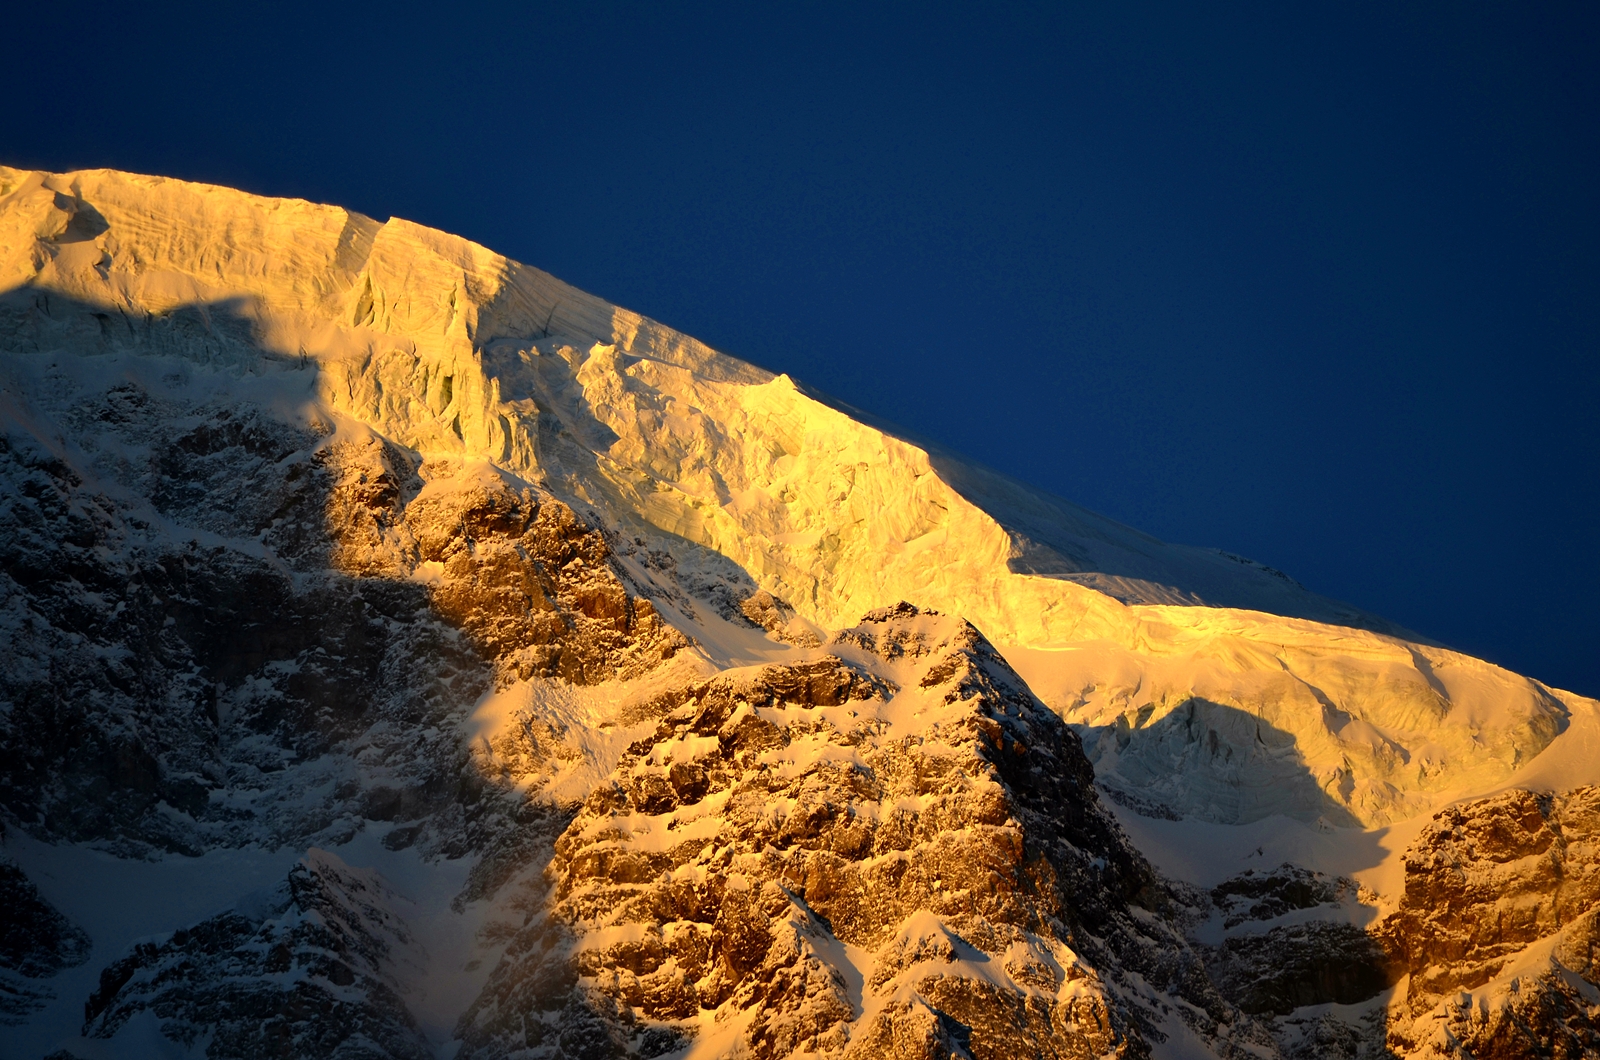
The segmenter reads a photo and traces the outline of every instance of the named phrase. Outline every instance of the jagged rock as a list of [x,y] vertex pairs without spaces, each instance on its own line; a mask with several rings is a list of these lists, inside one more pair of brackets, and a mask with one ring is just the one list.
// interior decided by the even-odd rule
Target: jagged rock
[[1248,870],[1212,888],[1209,897],[1223,916],[1225,928],[1233,928],[1248,921],[1267,921],[1293,911],[1311,909],[1324,905],[1336,904],[1358,894],[1358,886],[1351,880],[1319,873],[1285,862],[1275,869],[1265,872]]
[[1187,924],[1207,955],[1208,968],[1218,988],[1231,1003],[1263,1020],[1286,1058],[1338,1057],[1350,1060],[1374,1060],[1383,1055],[1384,999],[1398,972],[1384,949],[1364,927],[1379,896],[1350,879],[1284,863],[1270,870],[1249,869],[1204,891],[1175,887],[1174,894],[1187,908]]
[[1553,796],[1518,790],[1441,812],[1405,854],[1406,888],[1399,908],[1381,923],[1377,933],[1409,974],[1388,1031],[1389,1047],[1407,1056],[1496,1060],[1529,1057],[1576,1057],[1600,1054],[1600,787],[1588,787]]
[[[0,777],[0,804],[39,835],[105,842],[120,850],[197,852],[214,843],[333,841],[361,819],[419,821],[437,837],[447,816],[479,818],[489,795],[452,732],[454,723],[492,681],[545,675],[583,683],[647,672],[687,643],[611,570],[605,536],[555,499],[491,482],[428,492],[412,458],[380,439],[330,440],[247,409],[180,407],[128,382],[92,400],[66,403],[82,443],[112,456],[102,463],[135,498],[119,500],[52,455],[46,441],[17,433],[0,440],[0,613],[11,647],[0,667],[0,748],[12,764]],[[159,515],[216,536],[177,545],[152,523]],[[355,776],[346,756],[362,753],[365,767]],[[474,842],[446,839],[459,852]]]
[[[1367,931],[1348,921],[1344,909],[1358,890],[1352,882],[1285,865],[1268,873],[1247,873],[1219,884],[1209,895],[1228,934],[1213,952],[1212,970],[1220,989],[1244,1010],[1268,1016],[1285,1056],[1448,1058],[1456,1060],[1600,1055],[1600,789],[1592,787],[1553,795],[1516,790],[1440,812],[1404,853],[1405,889],[1397,908]],[[1391,1000],[1382,1003],[1384,989],[1399,982]],[[1253,925],[1275,919],[1288,921],[1262,930]],[[1328,1004],[1355,1006],[1342,1013],[1325,1010]]]
[[739,611],[743,617],[782,641],[806,647],[814,647],[823,643],[816,631],[796,615],[794,609],[765,590],[758,590],[739,602]]
[[535,909],[461,1026],[467,1056],[498,1057],[537,1047],[580,1056],[567,1038],[576,1011],[618,1054],[647,1055],[646,1032],[663,1044],[732,1025],[751,1056],[776,1058],[799,1054],[999,1057],[1031,1054],[1143,1056],[1158,1019],[1120,978],[1134,972],[1227,1014],[1177,933],[1141,904],[1162,901],[1154,875],[1099,805],[1077,739],[1032,697],[972,626],[903,606],[871,614],[813,662],[730,672],[681,693],[650,736],[637,742],[556,844],[546,901]]
[[[1391,985],[1396,976],[1383,949],[1363,928],[1339,918],[1344,904],[1377,898],[1347,878],[1333,877],[1287,863],[1267,872],[1249,870],[1212,888],[1208,895],[1226,936],[1217,948],[1211,966],[1219,988],[1233,1002],[1249,1013],[1282,1016],[1302,1007],[1329,1004],[1350,1005],[1369,1000]],[[1260,928],[1256,925],[1307,912],[1321,913],[1336,919],[1304,919]]]
[[578,518],[571,508],[549,496],[537,497],[532,491],[478,486],[433,496],[425,494],[404,508],[403,527],[416,538],[418,563],[437,565],[441,578],[430,594],[435,608],[448,621],[471,634],[504,669],[519,678],[557,676],[579,684],[638,676],[663,662],[688,643],[682,635],[663,622],[649,601],[631,592],[607,563],[611,553],[601,532]]
[[[0,507],[0,553],[10,649],[0,667],[0,694],[10,706],[0,721],[0,747],[11,765],[0,779],[5,812],[41,837],[99,841],[130,853],[159,848],[194,853],[211,845],[295,839],[337,831],[378,789],[412,790],[414,803],[436,807],[454,799],[462,753],[439,727],[490,680],[487,664],[449,626],[430,614],[425,588],[400,581],[341,577],[295,578],[266,558],[224,544],[175,546],[147,533],[148,525],[25,446],[0,450],[0,469],[17,488]],[[359,778],[326,754],[369,746],[373,766]]]
[[1275,927],[1263,933],[1232,936],[1225,941],[1213,969],[1220,990],[1247,1013],[1285,1015],[1300,1007],[1331,1003],[1349,1005],[1373,998],[1394,982],[1383,948],[1365,931],[1348,923],[1311,922]]
[[415,943],[398,909],[406,904],[369,870],[352,869],[329,852],[314,850],[291,871],[283,885],[240,908],[135,947],[102,971],[98,988],[85,1004],[85,1037],[110,1038],[134,1016],[149,1009],[159,1020],[162,1035],[190,1047],[202,1040],[211,1060],[252,1060],[288,1056],[318,1060],[423,1060],[434,1055],[405,1004],[397,967],[415,958]]

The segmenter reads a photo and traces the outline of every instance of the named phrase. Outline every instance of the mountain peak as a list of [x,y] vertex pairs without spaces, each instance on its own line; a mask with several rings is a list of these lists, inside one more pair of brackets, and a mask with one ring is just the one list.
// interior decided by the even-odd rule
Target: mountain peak
[[[1419,858],[1450,850],[1477,885],[1455,905],[1487,917],[1498,857],[1454,821],[1517,819],[1530,835],[1560,834],[1575,873],[1590,826],[1583,797],[1544,795],[1594,784],[1600,706],[1434,644],[1230,552],[1169,544],[992,471],[474,243],[403,220],[105,169],[59,175],[0,168],[0,758],[0,809],[29,913],[27,959],[0,967],[27,1055],[126,1055],[157,1039],[245,1058],[281,1039],[306,1056],[875,1055],[996,1057],[1037,1051],[1132,1056],[1429,1054],[1428,1019],[1513,1050],[1528,1012],[1568,1011],[1597,980],[1577,955],[1584,932],[1529,929],[1457,962],[1411,889],[1447,887]],[[1528,899],[1586,917],[1592,898],[1530,869]],[[245,1003],[284,1007],[291,994],[305,1018],[259,1027]],[[1470,1005],[1439,990],[1491,975]],[[1544,961],[1524,997],[1504,976]],[[285,885],[299,902],[241,900]]]

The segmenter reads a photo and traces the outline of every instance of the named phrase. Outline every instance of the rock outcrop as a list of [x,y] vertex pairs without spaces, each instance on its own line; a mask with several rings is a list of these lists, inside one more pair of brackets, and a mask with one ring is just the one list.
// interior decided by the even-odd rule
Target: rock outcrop
[[1600,1056],[1600,788],[1586,787],[1555,795],[1519,790],[1460,804],[1436,815],[1403,855],[1404,889],[1391,913],[1364,926],[1355,922],[1381,900],[1350,882],[1285,865],[1271,872],[1242,875],[1213,888],[1209,954],[1209,968],[1220,990],[1241,1008],[1267,1020],[1281,1050],[1288,1057],[1429,1058],[1436,1060],[1498,1060]]
[[[688,642],[614,571],[604,533],[546,494],[508,487],[497,475],[455,476],[429,490],[413,457],[370,435],[350,439],[284,425],[254,410],[161,401],[131,380],[102,394],[61,394],[61,416],[95,458],[89,477],[52,454],[50,438],[15,433],[0,441],[0,570],[8,648],[0,669],[0,693],[11,706],[0,720],[0,749],[10,764],[0,781],[9,814],[44,836],[108,842],[119,849],[197,852],[217,843],[329,841],[361,820],[473,819],[487,795],[453,729],[494,680],[552,676],[583,684],[647,672]],[[440,839],[466,850],[471,840]]]
[[1405,855],[1406,883],[1400,907],[1379,927],[1378,934],[1408,974],[1391,1016],[1388,1045],[1402,1056],[1491,1059],[1600,1056],[1600,788],[1587,787],[1556,796],[1517,791],[1442,811]]
[[661,1054],[709,1036],[762,1059],[806,1055],[875,1057],[1145,1056],[1167,1021],[1195,1021],[1210,1037],[1249,1026],[1211,989],[1198,959],[1169,921],[1169,899],[1152,871],[1101,807],[1077,738],[1034,698],[971,625],[903,605],[869,615],[809,663],[730,671],[669,698],[654,733],[636,742],[555,845],[555,859],[526,902],[529,917],[462,1025],[465,1056]]

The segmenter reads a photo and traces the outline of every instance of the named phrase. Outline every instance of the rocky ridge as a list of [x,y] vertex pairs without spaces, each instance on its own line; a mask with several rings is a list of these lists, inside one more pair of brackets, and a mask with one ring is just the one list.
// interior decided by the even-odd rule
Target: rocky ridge
[[1210,988],[1198,959],[1169,920],[1169,901],[1153,872],[1101,807],[1076,737],[1029,693],[974,627],[901,604],[836,635],[828,654],[799,664],[729,671],[666,699],[654,732],[635,742],[555,845],[555,858],[529,887],[528,915],[462,1026],[465,1056],[500,1057],[543,1048],[555,1055],[666,1054],[693,1037],[719,1035],[751,1057],[925,1055],[1145,1055],[1167,1020],[1194,1020],[1210,1038],[1239,1016]]

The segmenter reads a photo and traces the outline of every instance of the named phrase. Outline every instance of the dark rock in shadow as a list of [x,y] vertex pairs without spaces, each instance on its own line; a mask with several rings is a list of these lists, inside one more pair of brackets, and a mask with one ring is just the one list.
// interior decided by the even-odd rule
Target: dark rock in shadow
[[371,870],[353,870],[331,854],[313,850],[276,890],[235,909],[154,941],[141,942],[102,971],[98,988],[85,1004],[85,1038],[110,1038],[133,1017],[148,1010],[158,1018],[163,1036],[189,1047],[206,1040],[206,1055],[214,1060],[252,1060],[288,1056],[313,1060],[428,1060],[434,1053],[404,1003],[397,971],[415,945],[397,909],[405,904]]
[[45,900],[20,867],[6,859],[0,859],[0,1024],[18,1024],[54,998],[54,991],[40,980],[49,979],[65,969],[81,965],[89,956],[93,945],[87,934]]

